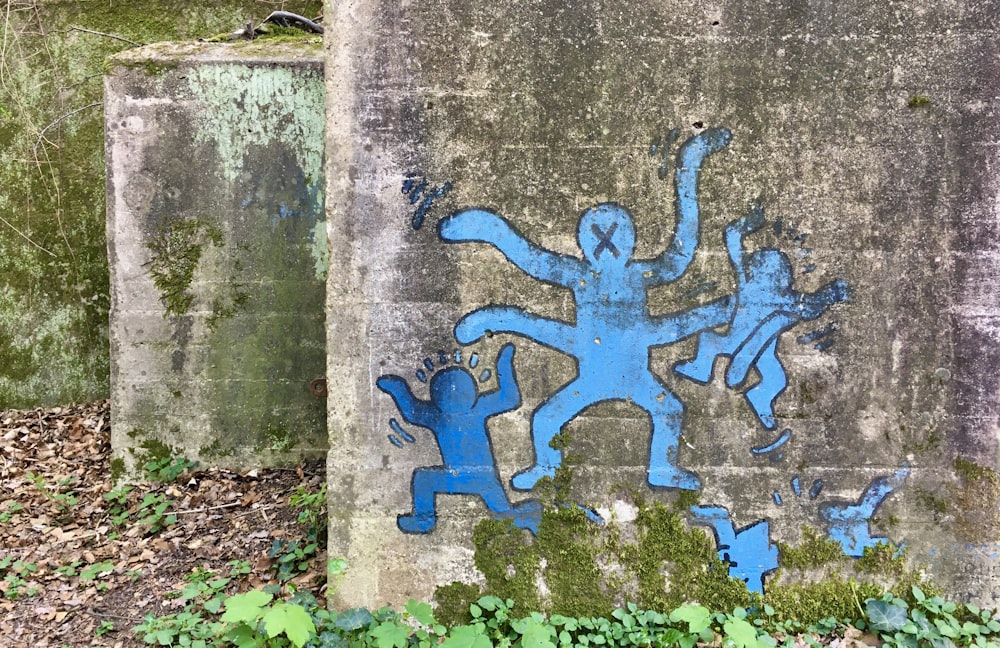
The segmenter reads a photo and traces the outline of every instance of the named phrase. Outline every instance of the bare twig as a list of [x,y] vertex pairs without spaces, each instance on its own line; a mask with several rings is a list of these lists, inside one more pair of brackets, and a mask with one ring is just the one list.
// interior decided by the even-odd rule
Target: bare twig
[[53,257],[57,256],[56,254],[38,244],[28,236],[0,215],[0,220],[29,243],[41,251],[46,253]]
[[101,32],[77,26],[70,26],[70,31],[78,31],[110,38],[118,40],[137,46],[142,46],[146,44],[144,43],[133,41],[124,37],[113,34]]
[[169,515],[180,515],[198,513],[221,509],[231,508],[242,505],[239,501],[215,506],[196,509],[192,509],[170,512],[166,513]]
[[33,147],[33,151],[36,153],[39,146],[43,141],[45,132],[54,127],[66,119],[85,110],[102,105],[102,102],[94,102],[62,115],[46,126],[41,130]]

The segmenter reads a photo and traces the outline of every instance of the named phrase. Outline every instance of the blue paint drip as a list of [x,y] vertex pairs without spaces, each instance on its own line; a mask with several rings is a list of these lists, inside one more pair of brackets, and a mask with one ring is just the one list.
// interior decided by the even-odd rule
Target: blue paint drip
[[829,339],[820,342],[813,346],[818,351],[822,352],[828,350],[833,344],[835,340]]
[[438,352],[438,366],[444,366],[448,363],[448,359],[447,355],[444,351],[440,350]]
[[691,508],[693,518],[692,523],[712,527],[716,539],[717,551],[720,558],[729,565],[729,576],[743,580],[751,592],[764,593],[765,575],[776,570],[778,566],[778,549],[771,543],[769,535],[769,524],[765,519],[738,530],[734,526],[728,511],[722,507],[702,506],[695,506]]
[[498,388],[490,392],[479,393],[473,376],[463,367],[451,366],[434,375],[430,382],[430,400],[417,399],[404,379],[395,375],[383,375],[375,382],[379,389],[391,396],[405,422],[427,428],[432,432],[441,452],[442,465],[417,468],[413,473],[412,481],[413,511],[397,517],[397,525],[405,533],[429,533],[436,525],[437,516],[435,499],[438,494],[473,495],[479,496],[494,515],[512,520],[515,525],[537,533],[542,508],[539,500],[531,499],[511,504],[500,482],[486,423],[490,417],[518,408],[521,401],[513,363],[514,347],[508,343],[499,352],[496,363]]
[[454,356],[454,363],[457,364],[461,364],[462,362],[462,351],[459,349],[455,351]]
[[795,237],[794,241],[800,244],[802,244],[805,242],[809,235],[808,233],[802,233]]
[[816,479],[813,483],[810,489],[809,494],[809,499],[816,499],[822,491],[824,485],[822,480]]
[[434,366],[433,362],[429,358],[425,358],[423,362],[423,366],[430,372],[434,371]]
[[772,495],[772,498],[776,505],[781,506],[783,505],[783,501],[781,496],[779,492],[778,491],[774,491]]
[[403,448],[403,442],[398,438],[394,435],[390,434],[391,435],[387,435],[388,440],[394,445],[399,448]]
[[455,338],[462,344],[472,344],[491,332],[520,335],[573,357],[577,366],[577,377],[544,402],[533,414],[531,427],[536,463],[512,478],[513,487],[529,491],[541,477],[552,476],[563,461],[560,452],[549,445],[562,428],[590,405],[606,401],[630,401],[649,413],[653,424],[648,479],[650,486],[695,490],[701,485],[696,475],[677,466],[678,444],[683,405],[650,370],[650,348],[670,344],[728,321],[732,302],[726,298],[676,314],[653,317],[647,311],[647,290],[673,282],[684,273],[694,256],[699,240],[700,223],[696,181],[704,158],[728,145],[732,135],[726,129],[708,129],[688,139],[678,150],[675,177],[677,220],[672,245],[655,259],[632,259],[636,235],[631,214],[617,203],[603,203],[582,213],[576,232],[583,258],[559,254],[529,243],[505,218],[483,209],[465,209],[440,221],[439,236],[446,242],[482,242],[496,247],[509,261],[535,279],[572,290],[577,308],[575,324],[549,319],[513,307],[491,306],[469,313],[455,325]]
[[791,428],[786,428],[776,440],[767,446],[751,448],[751,453],[757,455],[769,453],[782,446],[790,440],[792,433]]
[[484,369],[479,376],[479,381],[484,382],[488,381],[492,375],[489,369]]
[[870,535],[869,521],[877,508],[894,490],[900,486],[909,474],[909,469],[905,464],[890,477],[880,477],[875,479],[856,502],[828,502],[819,506],[819,513],[827,523],[829,537],[840,544],[845,554],[855,557],[861,557],[865,547],[873,547],[879,542],[889,542],[888,538]]
[[744,238],[765,226],[763,208],[755,204],[746,216],[731,223],[726,228],[724,237],[732,266],[737,276],[736,304],[726,333],[707,331],[699,336],[696,358],[676,363],[674,372],[701,384],[707,384],[711,379],[715,359],[720,356],[727,356],[731,362],[725,376],[729,388],[741,387],[746,381],[751,369],[756,369],[761,379],[744,392],[744,397],[765,429],[775,429],[774,403],[787,386],[786,372],[777,354],[779,335],[803,320],[816,319],[833,304],[847,300],[850,286],[843,280],[833,281],[814,293],[800,293],[792,288],[793,280],[792,267],[787,255],[773,248],[764,248],[747,255],[744,250]]
[[472,353],[470,357],[469,364],[470,368],[476,368],[479,361],[479,357],[477,353]]
[[817,266],[817,265],[813,263],[809,263],[806,267],[803,272],[807,274],[811,273],[816,270]]
[[391,418],[389,422],[390,426],[393,430],[395,432],[406,441],[410,443],[414,443],[416,441],[415,437],[410,434],[404,430],[395,418]]
[[798,476],[794,476],[791,480],[791,486],[793,491],[795,495],[801,497],[801,493],[802,493],[800,480]]
[[416,372],[416,376],[419,381],[425,383],[427,382],[427,376],[423,370],[417,370]]

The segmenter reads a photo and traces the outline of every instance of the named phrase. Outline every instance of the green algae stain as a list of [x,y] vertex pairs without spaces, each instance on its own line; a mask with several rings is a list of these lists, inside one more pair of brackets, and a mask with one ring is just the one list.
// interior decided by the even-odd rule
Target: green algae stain
[[188,313],[195,297],[189,289],[205,246],[209,244],[219,246],[223,245],[223,236],[219,228],[197,219],[188,219],[169,222],[160,228],[147,244],[152,257],[145,265],[159,293],[165,309],[164,316],[181,316]]
[[953,468],[959,480],[953,498],[957,512],[955,527],[957,534],[966,541],[977,544],[996,542],[1000,537],[1000,474],[991,468],[983,466],[963,457],[956,457],[953,463]]

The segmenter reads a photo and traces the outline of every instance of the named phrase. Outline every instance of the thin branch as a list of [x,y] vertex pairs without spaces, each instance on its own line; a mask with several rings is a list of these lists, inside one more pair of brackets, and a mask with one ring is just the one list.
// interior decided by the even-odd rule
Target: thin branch
[[53,257],[57,256],[56,254],[38,244],[28,236],[0,215],[0,220],[28,242],[35,247]]
[[38,146],[43,142],[45,132],[54,127],[66,119],[85,110],[102,105],[102,102],[94,102],[62,115],[52,122],[43,128],[40,132],[37,140],[33,147],[33,152],[37,153]]
[[198,513],[221,509],[230,508],[241,505],[241,502],[234,502],[215,506],[196,509],[183,510],[171,512],[167,512],[166,515],[178,515]]
[[77,26],[70,26],[69,30],[73,31],[73,30],[110,38],[118,40],[137,46],[143,46],[145,43],[138,42],[113,34],[101,32]]

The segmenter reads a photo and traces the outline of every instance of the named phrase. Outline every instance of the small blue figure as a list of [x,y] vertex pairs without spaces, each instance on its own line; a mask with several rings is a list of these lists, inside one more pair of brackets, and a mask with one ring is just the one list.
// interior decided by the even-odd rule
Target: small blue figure
[[760,378],[758,383],[745,392],[745,397],[765,429],[771,430],[777,427],[773,411],[774,402],[787,386],[786,374],[777,354],[778,339],[781,333],[803,320],[815,320],[832,305],[849,299],[849,285],[839,278],[810,294],[797,292],[792,287],[793,279],[791,265],[785,254],[773,248],[763,248],[744,258],[743,238],[764,226],[763,208],[755,204],[746,216],[731,223],[725,230],[725,242],[737,281],[736,305],[729,329],[724,333],[707,331],[699,335],[696,358],[676,364],[673,371],[702,384],[707,384],[711,378],[714,361],[718,356],[729,356],[731,360],[726,375],[726,385],[732,389],[744,383],[751,368],[756,368]]
[[488,418],[514,409],[520,405],[520,396],[513,364],[514,346],[506,343],[499,352],[496,363],[497,390],[479,394],[474,377],[464,367],[450,367],[434,375],[430,381],[430,401],[417,399],[404,379],[396,375],[382,375],[375,384],[392,397],[402,416],[408,423],[429,429],[435,435],[443,460],[442,466],[416,468],[412,477],[413,513],[398,516],[397,523],[402,531],[409,533],[429,533],[436,525],[436,498],[437,493],[479,495],[490,511],[499,516],[511,518],[516,526],[537,532],[541,516],[541,504],[536,500],[527,500],[511,505],[500,481],[486,424]]
[[655,259],[634,260],[635,228],[629,211],[615,203],[603,203],[581,214],[576,237],[584,258],[557,254],[530,243],[503,218],[489,210],[471,209],[454,214],[439,223],[439,236],[447,242],[485,242],[497,248],[508,260],[532,277],[573,291],[577,316],[574,324],[544,318],[513,307],[491,305],[468,314],[454,327],[457,341],[467,345],[494,331],[524,336],[575,358],[578,375],[534,411],[531,427],[536,463],[512,478],[513,488],[528,491],[543,477],[553,476],[563,457],[549,444],[565,425],[588,407],[607,400],[629,401],[647,411],[652,421],[648,482],[653,486],[695,490],[700,486],[696,475],[677,466],[683,404],[651,373],[650,348],[669,344],[727,321],[730,316],[730,297],[679,313],[652,318],[647,310],[647,289],[677,280],[690,264],[699,241],[699,213],[697,199],[697,177],[704,158],[727,145],[732,135],[726,129],[709,129],[687,140],[679,149],[675,181],[677,200],[677,226],[671,246]]
[[897,488],[901,485],[910,472],[906,464],[890,477],[880,477],[875,479],[856,503],[844,502],[830,502],[822,504],[819,508],[820,515],[828,524],[828,536],[841,545],[845,554],[854,557],[863,557],[864,547],[873,547],[880,542],[890,543],[888,538],[870,535],[869,522],[878,506]]
[[764,593],[764,576],[778,568],[778,548],[771,543],[769,535],[769,523],[764,519],[737,531],[727,510],[721,507],[705,506],[693,506],[691,510],[693,517],[693,523],[713,527],[719,558],[729,565],[729,575],[744,581],[750,591]]

